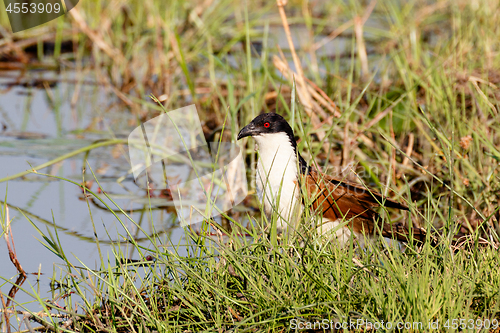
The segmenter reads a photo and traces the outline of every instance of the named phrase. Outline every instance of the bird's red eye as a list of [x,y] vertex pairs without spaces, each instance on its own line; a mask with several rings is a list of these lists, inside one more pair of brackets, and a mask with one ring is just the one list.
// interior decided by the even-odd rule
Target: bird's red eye
[[271,123],[268,122],[264,123],[264,127],[267,128],[271,127],[270,126],[270,124]]

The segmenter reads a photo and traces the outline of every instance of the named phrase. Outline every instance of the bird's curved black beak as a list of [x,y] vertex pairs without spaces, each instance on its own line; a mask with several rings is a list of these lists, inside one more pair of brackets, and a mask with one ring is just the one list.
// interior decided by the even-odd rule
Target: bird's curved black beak
[[258,135],[258,129],[254,126],[255,125],[251,123],[241,129],[237,137],[237,140],[239,140],[245,137],[250,136]]

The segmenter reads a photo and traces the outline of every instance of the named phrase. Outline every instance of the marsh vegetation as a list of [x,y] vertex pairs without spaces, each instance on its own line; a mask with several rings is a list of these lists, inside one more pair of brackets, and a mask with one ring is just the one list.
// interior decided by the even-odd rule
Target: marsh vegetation
[[[44,161],[12,173],[0,175],[0,182],[9,182],[1,207],[2,232],[7,245],[14,239],[7,211],[41,240],[47,255],[60,262],[51,273],[37,277],[41,284],[52,283],[50,297],[0,272],[2,309],[1,328],[9,332],[17,329],[51,331],[109,332],[290,331],[292,322],[351,321],[440,323],[437,331],[454,330],[452,319],[466,319],[463,331],[487,331],[495,328],[484,323],[500,319],[500,224],[500,4],[497,0],[377,1],[290,1],[283,7],[272,1],[116,1],[83,0],[66,15],[45,25],[15,34],[9,33],[7,16],[1,11],[0,67],[21,85],[42,90],[54,111],[62,102],[54,92],[60,80],[38,75],[42,69],[63,76],[69,72],[74,89],[69,100],[77,118],[89,101],[89,95],[81,93],[88,86],[97,87],[94,95],[102,94],[99,112],[72,133],[65,130],[63,121],[54,127],[59,141],[16,140],[9,141],[15,151],[25,142],[53,144],[40,156]],[[130,178],[124,134],[167,109],[171,110],[191,104],[197,107],[206,137],[235,142],[238,130],[261,112],[280,112],[293,126],[301,154],[325,173],[340,174],[378,189],[383,194],[407,203],[410,212],[383,214],[385,222],[404,221],[422,226],[436,238],[437,246],[411,244],[404,246],[379,238],[362,249],[354,243],[342,249],[333,241],[319,241],[311,235],[288,243],[271,234],[254,195],[217,220],[205,222],[199,230],[179,229],[172,206],[165,207],[169,196],[140,189],[134,195],[142,198],[138,219],[113,194],[112,186]],[[90,213],[77,219],[87,221],[88,238],[97,254],[95,263],[70,257],[71,241],[60,240],[70,234],[57,219],[36,219],[28,210],[9,204],[9,199],[24,183],[43,178],[82,190],[82,203],[97,206],[118,223],[113,234]],[[57,174],[53,167],[76,156],[78,177]],[[250,180],[255,173],[256,154],[250,141],[244,149]],[[169,213],[160,232],[155,224],[158,210]],[[29,294],[30,304],[16,301],[16,293]],[[182,230],[182,236],[172,241],[170,230]],[[343,331],[371,331],[368,326]],[[133,262],[130,252],[141,259]]]

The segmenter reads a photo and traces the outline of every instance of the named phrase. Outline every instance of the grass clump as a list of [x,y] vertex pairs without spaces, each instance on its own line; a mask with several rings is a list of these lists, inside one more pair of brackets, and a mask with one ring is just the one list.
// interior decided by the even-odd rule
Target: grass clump
[[[186,257],[179,255],[174,248],[162,248],[149,252],[149,261],[139,263],[109,262],[99,271],[81,269],[58,280],[66,291],[88,298],[81,314],[74,306],[75,295],[64,298],[66,318],[73,318],[67,329],[82,331],[141,331],[145,332],[250,331],[287,331],[309,325],[320,325],[321,331],[326,328],[325,320],[331,325],[350,325],[345,331],[372,331],[371,325],[392,325],[394,331],[398,323],[416,325],[409,331],[427,331],[430,324],[439,322],[439,331],[447,331],[454,319],[474,320],[474,331],[484,331],[485,319],[495,324],[499,317],[498,291],[500,287],[500,275],[496,268],[499,258],[498,251],[490,247],[453,251],[444,241],[434,248],[427,244],[420,248],[410,246],[402,252],[400,246],[391,246],[382,239],[361,249],[352,244],[346,248],[341,248],[334,242],[318,243],[308,239],[300,244],[292,243],[273,246],[268,238],[262,236],[262,230],[246,230],[251,237],[243,238],[238,235],[229,235],[224,243],[202,234],[192,234]],[[86,289],[93,297],[83,295]],[[117,258],[124,257],[116,253]]]

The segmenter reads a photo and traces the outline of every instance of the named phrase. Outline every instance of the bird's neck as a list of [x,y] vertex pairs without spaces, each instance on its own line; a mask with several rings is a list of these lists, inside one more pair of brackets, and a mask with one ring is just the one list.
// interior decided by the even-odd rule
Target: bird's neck
[[297,177],[297,166],[300,174],[305,174],[309,173],[309,167],[306,162],[298,152],[296,142],[293,136],[283,132],[278,133],[266,134],[255,137],[259,152],[260,157],[259,162],[268,172],[272,172],[276,177],[281,179],[285,173],[295,175],[295,180]]
[[303,174],[308,173],[308,166],[304,159],[298,154],[295,139],[286,133],[281,132],[279,133],[266,134],[255,137],[259,152],[259,163],[263,169],[267,174],[270,182],[272,180],[277,182],[286,181],[297,181],[298,171]]

